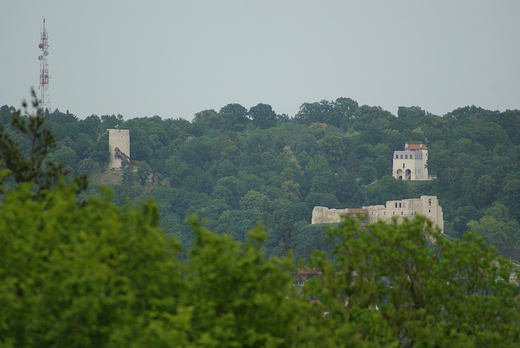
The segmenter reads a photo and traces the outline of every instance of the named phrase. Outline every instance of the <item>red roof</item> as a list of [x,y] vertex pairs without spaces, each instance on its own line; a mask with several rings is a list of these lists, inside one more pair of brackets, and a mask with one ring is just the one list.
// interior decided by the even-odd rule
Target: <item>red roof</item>
[[[418,150],[423,149],[427,150],[428,148],[427,149],[426,145],[422,144],[409,144],[407,148],[411,150]],[[405,148],[406,150],[406,145]]]
[[324,128],[328,127],[327,126],[327,124],[325,123],[310,123],[312,124],[308,127],[309,129],[314,126],[320,126]]
[[350,213],[365,213],[367,210],[363,208],[349,208],[348,211]]

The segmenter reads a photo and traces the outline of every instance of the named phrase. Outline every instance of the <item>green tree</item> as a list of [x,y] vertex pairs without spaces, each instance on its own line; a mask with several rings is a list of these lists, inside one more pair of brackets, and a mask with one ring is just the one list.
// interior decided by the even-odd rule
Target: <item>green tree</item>
[[248,115],[248,110],[244,107],[239,104],[229,104],[220,109],[219,115],[220,113],[225,121],[225,125],[228,130],[243,131],[249,122],[250,120],[247,115]]
[[262,129],[266,129],[275,126],[277,123],[277,118],[276,114],[270,105],[261,103],[249,109],[249,116],[251,117],[253,125]]
[[503,189],[505,196],[505,201],[506,205],[509,209],[509,211],[513,213],[517,220],[520,219],[520,179],[513,179],[508,181],[503,187]]
[[189,173],[189,165],[185,162],[181,160],[178,156],[170,156],[165,162],[164,170],[164,174],[170,178],[170,183],[172,187],[178,187],[181,185],[182,181]]
[[[227,235],[219,236],[206,230],[191,217],[195,235],[194,247],[188,253],[189,263],[178,261],[179,245],[175,238],[167,239],[158,228],[158,209],[153,202],[123,209],[110,202],[110,197],[88,198],[84,204],[78,204],[71,186],[60,185],[52,191],[47,191],[40,201],[32,199],[31,185],[25,183],[7,193],[0,207],[0,334],[0,345],[8,347],[53,347],[58,346],[81,347],[151,347],[235,346],[250,347],[275,346],[296,346],[300,340],[298,327],[302,327],[310,306],[298,299],[290,285],[292,262],[288,259],[265,259],[260,246],[267,236],[259,229],[252,231],[246,244],[233,242]],[[1,171],[4,179],[8,172]]]
[[258,211],[258,212],[262,212],[268,209],[270,202],[269,198],[265,195],[259,192],[254,190],[250,190],[241,198],[239,203],[240,209],[245,210],[250,210],[254,209]]
[[520,239],[520,226],[517,220],[511,218],[509,210],[503,205],[495,202],[488,210],[487,208],[485,215],[477,221],[471,219],[467,224],[473,231],[482,237],[484,241],[490,245],[494,246],[503,256],[512,258],[516,260],[520,257],[520,249],[519,245]]
[[95,162],[99,162],[100,166],[103,166],[109,163],[110,158],[110,154],[108,140],[108,135],[102,135],[94,145],[87,151],[87,155],[92,158]]
[[60,148],[52,153],[52,160],[58,163],[63,163],[64,166],[71,166],[69,167],[75,166],[78,162],[78,157],[76,153],[73,149],[68,146],[61,146]]
[[487,175],[483,175],[478,179],[476,187],[474,187],[474,203],[478,208],[486,206],[493,202],[497,191],[497,185],[495,180],[491,176]]
[[229,205],[236,209],[241,198],[243,194],[243,185],[238,179],[233,176],[230,176],[219,179],[213,190],[212,197],[216,199],[224,199],[227,203]]
[[167,241],[157,229],[158,211],[152,202],[124,211],[110,202],[108,198],[89,198],[83,206],[78,204],[70,187],[62,186],[45,194],[40,201],[33,201],[29,183],[6,194],[0,210],[0,307],[0,345],[13,347],[90,346],[103,347],[128,346],[131,342],[139,347],[167,340],[182,345],[185,341],[184,330],[188,328],[189,310],[175,310],[172,305],[180,293],[180,263],[174,259],[179,248],[175,240]]
[[361,227],[359,219],[348,217],[339,228],[332,229],[329,233],[337,245],[333,253],[338,263],[329,262],[323,253],[314,255],[315,262],[323,273],[321,280],[311,283],[308,290],[318,297],[322,308],[331,314],[327,319],[335,330],[330,334],[341,333],[354,322],[359,333],[366,341],[376,343],[380,346],[430,347],[513,347],[520,338],[520,310],[514,297],[518,295],[518,286],[509,281],[515,274],[512,263],[500,257],[479,238],[472,234],[452,242],[431,227],[431,223],[425,217],[417,216],[412,220],[405,220],[402,224],[377,222]]
[[361,177],[361,181],[363,184],[368,185],[375,181],[377,178],[377,170],[365,160],[364,162],[359,168],[358,176]]
[[95,163],[91,157],[89,157],[80,161],[78,167],[78,173],[82,174],[83,173],[91,174],[94,171],[95,167]]
[[419,107],[417,106],[408,107],[400,106],[398,108],[398,116],[399,120],[410,121],[414,121],[416,122],[426,115],[426,112]]
[[335,135],[331,135],[323,138],[318,142],[318,146],[321,154],[325,155],[329,163],[333,168],[337,170],[337,168],[345,163],[346,155],[344,140],[344,138]]
[[[12,132],[7,131],[4,125],[0,124],[0,169],[8,169],[6,178],[17,185],[24,183],[32,183],[38,195],[43,191],[51,188],[57,184],[62,176],[66,175],[67,171],[63,169],[63,164],[57,163],[47,158],[48,153],[56,146],[56,141],[51,131],[43,127],[45,119],[41,109],[38,107],[38,103],[36,95],[33,89],[32,94],[32,105],[36,112],[30,113],[27,108],[27,103],[23,101],[24,114],[28,116],[22,116],[22,111],[19,109],[11,113],[11,126],[16,133],[13,135],[20,135],[29,139],[31,144],[27,154],[23,151],[13,137]],[[74,179],[78,192],[85,189],[88,185],[88,180],[85,174]]]
[[152,175],[152,168],[145,162],[141,162],[138,167],[137,174],[137,176],[141,185],[144,185],[148,179],[150,175],[151,173]]
[[133,185],[138,181],[138,177],[136,172],[132,168],[128,166],[124,166],[123,171],[123,184],[128,186],[132,186]]
[[306,168],[307,173],[313,176],[320,176],[331,172],[329,165],[329,163],[326,158],[326,157],[320,154],[317,154],[314,158],[310,160]]
[[383,204],[389,200],[399,200],[404,199],[410,196],[410,190],[407,182],[402,180],[395,179],[393,176],[387,175],[381,179],[378,183],[367,188],[367,199],[369,204]]

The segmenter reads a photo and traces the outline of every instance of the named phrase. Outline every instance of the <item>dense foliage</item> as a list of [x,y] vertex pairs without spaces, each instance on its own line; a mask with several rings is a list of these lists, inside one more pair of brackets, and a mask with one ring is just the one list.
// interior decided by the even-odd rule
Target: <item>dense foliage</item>
[[[97,192],[100,184],[107,184],[114,189],[113,200],[117,203],[142,202],[151,197],[156,200],[168,235],[174,235],[187,247],[193,242],[185,217],[193,213],[207,220],[207,227],[215,231],[232,235],[235,240],[244,241],[248,230],[262,222],[269,236],[266,245],[266,253],[282,256],[290,249],[295,250],[297,258],[308,256],[308,251],[316,247],[331,248],[309,223],[313,207],[319,205],[336,208],[359,207],[363,205],[384,204],[386,200],[412,198],[427,194],[438,196],[444,212],[446,234],[458,238],[471,229],[497,248],[502,255],[517,261],[520,255],[520,160],[520,110],[491,111],[472,106],[457,109],[441,117],[430,114],[418,107],[400,107],[396,116],[378,107],[362,106],[348,97],[335,100],[303,104],[296,116],[277,115],[268,104],[259,104],[248,109],[238,104],[229,104],[218,111],[208,110],[198,112],[192,122],[182,119],[163,119],[158,116],[138,118],[124,121],[121,115],[90,116],[82,120],[70,113],[55,112],[45,114],[45,125],[55,133],[58,146],[51,152],[50,159],[61,163],[75,175],[88,172],[92,187],[84,195]],[[429,170],[438,180],[422,184],[398,181],[391,177],[392,151],[401,149],[407,143],[425,143],[429,149]],[[105,171],[109,158],[107,129],[117,126],[131,130],[131,156],[139,166],[137,172],[127,168],[121,173]],[[5,106],[0,109],[0,120],[9,129],[10,114],[15,109]],[[30,144],[20,137],[20,145],[28,150]]]
[[378,319],[360,332],[367,337],[375,336],[379,339],[389,339],[385,343],[397,340],[403,347],[477,347],[494,346],[512,347],[518,344],[520,337],[519,325],[520,313],[517,301],[518,287],[511,262],[499,257],[476,235],[470,232],[462,240],[450,241],[431,227],[431,222],[423,217],[418,216],[401,224],[379,222],[363,227],[351,216],[340,227],[328,232],[335,238],[336,244],[334,252],[336,263],[330,262],[324,253],[318,253],[317,262],[324,272],[320,281],[314,280],[315,292],[338,328],[347,323],[358,323],[358,319],[344,315],[345,309],[352,314],[361,309],[371,309],[377,313],[371,320]]
[[[397,347],[473,347],[478,346],[513,347],[520,338],[520,310],[514,298],[518,293],[518,285],[509,282],[513,265],[491,252],[481,239],[470,236],[463,241],[454,243],[432,231],[421,217],[402,225],[368,224],[366,231],[351,219],[329,233],[336,240],[335,255],[338,262],[333,265],[325,255],[314,255],[313,260],[321,276],[308,282],[301,291],[292,285],[291,259],[266,258],[261,246],[266,236],[260,229],[251,230],[245,243],[234,242],[228,235],[210,233],[193,218],[189,220],[194,233],[194,244],[187,254],[187,263],[179,260],[180,245],[175,238],[168,239],[158,227],[158,208],[152,201],[130,207],[118,207],[105,195],[99,198],[90,197],[79,205],[72,187],[62,184],[35,201],[30,185],[25,183],[6,193],[0,208],[0,346],[5,347],[271,347]],[[437,247],[431,247],[424,233],[437,241]]]
[[[54,171],[44,171],[29,179],[30,166],[19,170],[25,179],[12,184],[12,167],[8,164],[0,173],[0,347],[293,347],[425,347],[472,347],[477,346],[514,347],[520,338],[520,308],[516,298],[519,292],[513,265],[487,246],[481,238],[471,233],[453,243],[431,227],[431,222],[420,216],[402,224],[366,223],[351,217],[328,232],[334,262],[323,250],[314,251],[309,261],[317,277],[308,281],[303,288],[292,286],[295,275],[292,259],[266,255],[266,235],[259,226],[250,230],[243,242],[236,242],[230,235],[210,232],[192,215],[188,220],[194,241],[181,260],[182,247],[175,237],[168,238],[159,225],[159,209],[153,200],[120,206],[111,201],[110,193],[103,188],[98,196],[77,197],[83,181],[65,179],[60,174],[52,186],[42,188],[39,183],[47,177],[54,178]],[[22,134],[32,141],[39,136],[38,127]],[[38,149],[22,158],[40,160]],[[39,122],[40,115],[28,117],[28,122]],[[312,233],[319,231],[304,225],[305,230]],[[255,196],[245,203],[253,205]]]

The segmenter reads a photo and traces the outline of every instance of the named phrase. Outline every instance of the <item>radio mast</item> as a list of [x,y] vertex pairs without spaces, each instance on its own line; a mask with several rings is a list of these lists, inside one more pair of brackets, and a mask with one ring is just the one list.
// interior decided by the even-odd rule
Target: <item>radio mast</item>
[[48,91],[49,85],[49,81],[50,77],[48,69],[47,57],[49,53],[48,48],[48,35],[46,31],[45,24],[45,19],[43,19],[43,30],[41,34],[41,38],[39,46],[41,52],[38,58],[40,62],[40,70],[39,87],[40,93],[39,108],[44,111],[47,110],[51,111],[50,98]]

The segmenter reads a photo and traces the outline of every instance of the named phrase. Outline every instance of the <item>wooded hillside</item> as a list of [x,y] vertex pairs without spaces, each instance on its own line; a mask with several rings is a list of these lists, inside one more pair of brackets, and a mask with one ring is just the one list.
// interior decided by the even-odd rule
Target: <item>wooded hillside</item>
[[[122,115],[93,115],[81,120],[72,113],[56,111],[45,114],[45,125],[55,134],[58,145],[49,156],[54,162],[62,162],[75,176],[87,171],[91,184],[85,195],[95,194],[103,183],[114,189],[113,199],[116,203],[141,202],[152,196],[156,200],[161,214],[161,223],[168,235],[174,235],[188,247],[192,242],[190,228],[184,221],[192,212],[205,219],[208,229],[232,235],[237,241],[244,241],[247,232],[259,223],[264,225],[268,234],[266,250],[269,255],[283,255],[290,249],[294,250],[296,258],[306,258],[312,248],[330,249],[323,239],[323,226],[309,226],[313,206],[320,205],[335,208],[359,207],[363,205],[384,204],[387,200],[417,197],[421,195],[437,195],[444,212],[446,234],[455,238],[472,229],[507,258],[518,259],[520,254],[520,176],[519,168],[520,142],[520,110],[492,111],[472,106],[457,109],[443,116],[432,115],[416,106],[400,107],[397,116],[378,107],[361,105],[349,98],[340,98],[334,101],[303,103],[295,117],[279,115],[268,104],[259,104],[248,109],[238,104],[229,104],[218,110],[205,110],[197,113],[192,122],[182,119],[163,119],[157,116],[124,120]],[[429,173],[438,177],[436,181],[421,183],[399,181],[391,177],[393,151],[402,149],[405,143],[423,143],[429,147]],[[122,173],[106,170],[109,157],[107,129],[117,126],[130,130],[132,159],[138,164],[136,172],[126,167]],[[8,130],[12,108],[4,105],[0,110],[0,121]],[[31,144],[23,136],[15,135],[22,149],[28,150]]]

